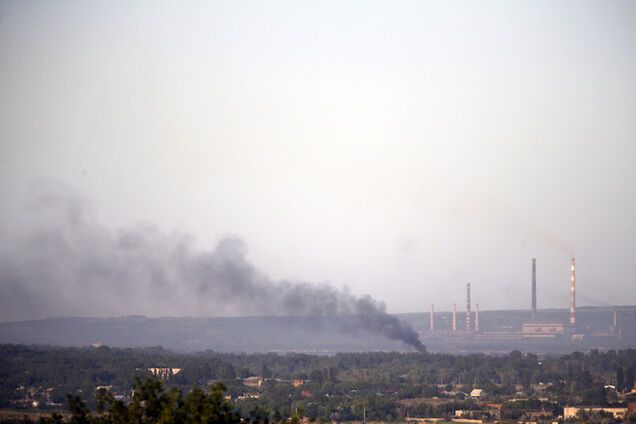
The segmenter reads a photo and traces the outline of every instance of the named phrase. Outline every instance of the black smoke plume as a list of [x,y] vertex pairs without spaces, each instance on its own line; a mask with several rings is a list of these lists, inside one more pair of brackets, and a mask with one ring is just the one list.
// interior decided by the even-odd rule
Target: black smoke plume
[[183,234],[166,234],[149,225],[142,225],[113,232],[98,224],[87,211],[86,201],[76,196],[45,191],[38,194],[30,203],[30,209],[36,212],[29,229],[6,244],[0,253],[0,320],[16,320],[63,316],[111,316],[137,314],[155,316],[281,315],[310,316],[350,315],[353,325],[406,343],[419,350],[423,349],[416,332],[397,318],[386,313],[384,305],[368,296],[356,296],[325,283],[319,284],[294,281],[274,281],[258,270],[246,259],[246,244],[236,237],[225,237],[210,251],[197,250],[191,237]]

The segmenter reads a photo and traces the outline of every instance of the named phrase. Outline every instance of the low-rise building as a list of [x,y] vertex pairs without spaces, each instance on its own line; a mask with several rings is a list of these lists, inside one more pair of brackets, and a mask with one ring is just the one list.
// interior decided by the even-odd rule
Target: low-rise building
[[587,413],[595,413],[604,412],[612,415],[616,419],[624,419],[627,414],[627,408],[615,407],[564,407],[564,411],[563,415],[564,419],[577,418],[579,411],[583,411]]
[[482,389],[474,389],[470,392],[470,396],[471,398],[480,399],[484,398],[486,396],[486,392]]
[[147,369],[151,374],[160,378],[166,380],[172,375],[176,375],[182,371],[182,368],[155,367],[152,367]]
[[248,377],[244,379],[242,381],[245,386],[252,387],[261,387],[261,386],[263,382],[263,378],[258,376],[251,376],[253,377]]
[[524,338],[553,338],[557,336],[563,336],[565,332],[565,325],[561,323],[522,323],[522,334]]

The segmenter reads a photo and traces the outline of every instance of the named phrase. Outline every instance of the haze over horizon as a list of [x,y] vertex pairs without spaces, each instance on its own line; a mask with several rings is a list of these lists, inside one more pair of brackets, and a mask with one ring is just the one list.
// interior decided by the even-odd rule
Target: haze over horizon
[[[538,258],[538,308],[567,308],[570,256],[577,257],[577,303],[580,305],[635,304],[633,260],[636,251],[636,2],[0,2],[0,321],[61,315],[61,310],[94,312],[101,317],[121,314],[186,315],[208,313],[191,305],[204,300],[178,284],[191,268],[167,267],[170,290],[184,290],[178,304],[145,296],[134,280],[157,282],[146,274],[136,277],[137,263],[120,250],[131,241],[125,235],[141,235],[144,256],[153,267],[185,246],[189,259],[216,254],[226,240],[241,240],[238,257],[232,257],[274,288],[282,281],[311,284],[363,300],[365,294],[385,303],[389,312],[425,312],[431,302],[438,311],[464,307],[465,282],[472,282],[473,300],[483,309],[529,308],[531,257]],[[125,299],[124,307],[111,306],[91,297],[108,293],[107,300]],[[71,246],[68,254],[58,248],[47,249],[40,236],[58,234],[48,247]],[[73,266],[53,266],[61,257]],[[112,270],[90,265],[116,263]]]

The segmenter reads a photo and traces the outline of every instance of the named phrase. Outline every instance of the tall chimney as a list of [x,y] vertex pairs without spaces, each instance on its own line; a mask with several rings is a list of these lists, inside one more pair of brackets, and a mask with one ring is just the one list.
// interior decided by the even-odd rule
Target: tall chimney
[[532,293],[531,304],[532,314],[533,320],[536,316],[537,308],[537,304],[536,289],[537,291],[536,282],[536,258],[532,258]]
[[432,333],[434,330],[434,305],[435,304],[431,303],[430,308],[430,332]]
[[467,288],[466,309],[466,322],[465,324],[466,328],[465,328],[467,332],[471,331],[471,309],[470,288],[470,283],[467,283]]
[[478,302],[475,306],[475,332],[478,332],[479,330],[479,306]]
[[452,315],[452,330],[455,331],[457,330],[456,311],[456,303],[453,304]]
[[576,319],[575,312],[576,314],[575,291],[575,259],[576,258],[572,257],[570,263],[570,323],[573,327],[576,323]]

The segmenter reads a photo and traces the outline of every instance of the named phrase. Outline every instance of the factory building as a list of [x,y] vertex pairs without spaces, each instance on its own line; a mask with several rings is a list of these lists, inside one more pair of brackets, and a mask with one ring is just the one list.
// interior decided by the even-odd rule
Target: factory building
[[549,323],[545,324],[539,323],[524,323],[522,326],[522,333],[523,337],[548,337],[563,336],[566,332],[566,326],[561,323]]

